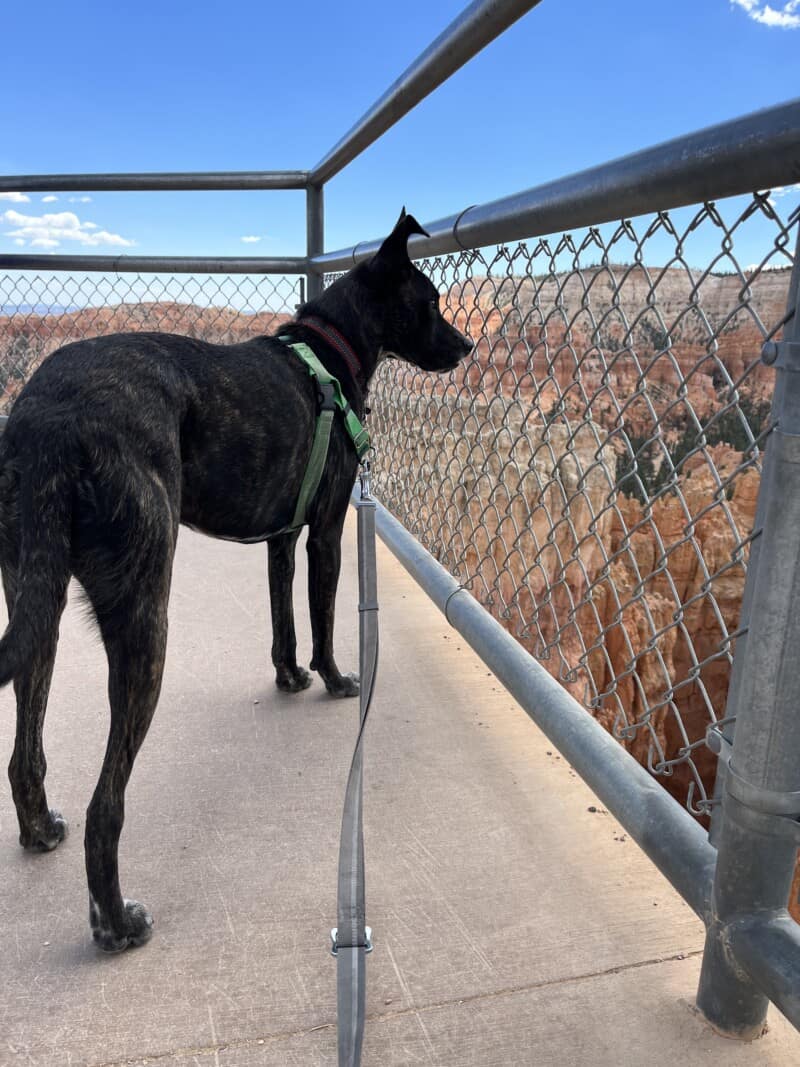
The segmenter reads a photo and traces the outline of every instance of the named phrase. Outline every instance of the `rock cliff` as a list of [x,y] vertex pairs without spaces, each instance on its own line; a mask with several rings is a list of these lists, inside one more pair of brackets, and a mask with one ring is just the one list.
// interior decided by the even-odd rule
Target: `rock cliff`
[[84,338],[118,332],[160,331],[178,333],[219,343],[231,343],[255,336],[274,332],[290,316],[268,312],[247,315],[227,307],[211,307],[167,301],[139,303],[125,303],[50,314],[29,312],[0,316],[0,384],[3,389],[0,412],[7,412],[25,381],[44,357],[62,345]]

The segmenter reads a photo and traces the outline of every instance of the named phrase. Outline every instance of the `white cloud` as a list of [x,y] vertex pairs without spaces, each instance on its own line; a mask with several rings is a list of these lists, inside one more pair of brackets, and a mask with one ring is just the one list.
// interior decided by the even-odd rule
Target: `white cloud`
[[17,203],[23,203],[30,202],[30,198],[25,194],[18,192],[0,192],[0,199]]
[[768,201],[771,206],[777,207],[777,201],[788,195],[794,194],[800,191],[800,182],[792,185],[784,187],[775,186],[771,189]]
[[59,198],[52,194],[46,196],[42,198],[42,203],[49,203],[56,202]]
[[24,247],[26,242],[22,239],[18,238],[14,241],[15,245],[19,246]]
[[75,196],[73,197],[69,197],[68,200],[71,203],[88,203],[92,202],[92,198],[89,196],[81,196],[79,197]]
[[777,9],[771,7],[769,3],[764,3],[759,0],[730,0],[730,3],[743,9],[749,17],[755,21],[767,26],[785,29],[795,29],[800,28],[800,0],[789,0]]
[[261,240],[261,236],[242,236],[240,240],[244,243],[256,243]]
[[119,235],[98,228],[96,224],[89,222],[81,222],[77,215],[68,211],[38,216],[25,215],[13,210],[8,210],[0,216],[0,222],[13,227],[4,236],[30,242],[32,246],[52,248],[57,247],[62,241],[75,242],[83,246],[94,247],[105,245],[124,247],[131,247],[134,242]]

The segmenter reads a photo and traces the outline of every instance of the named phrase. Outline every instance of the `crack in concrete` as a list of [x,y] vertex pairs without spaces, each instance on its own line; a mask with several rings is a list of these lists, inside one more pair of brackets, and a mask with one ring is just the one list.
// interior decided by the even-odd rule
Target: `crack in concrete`
[[[591,972],[501,989],[433,1003],[369,1015],[366,1020],[367,1024],[378,1024],[407,1016],[414,1017],[452,1007],[511,996],[542,989],[592,980],[651,966],[691,959],[702,956],[703,950],[699,949],[667,956],[662,956]],[[325,1031],[336,1031],[336,1022],[332,1021],[308,1028],[280,1032],[263,1037],[243,1038],[199,1047],[174,1049],[153,1054],[91,1064],[86,1067],[146,1067],[159,1064],[170,1059],[185,1059],[190,1057],[211,1056],[218,1057],[220,1052],[260,1048],[294,1038]]]

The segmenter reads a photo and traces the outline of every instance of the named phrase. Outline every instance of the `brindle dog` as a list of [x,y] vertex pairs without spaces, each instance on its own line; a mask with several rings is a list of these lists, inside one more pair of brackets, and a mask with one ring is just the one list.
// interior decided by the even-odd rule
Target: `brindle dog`
[[[20,393],[0,442],[0,565],[10,621],[0,644],[0,686],[13,680],[17,699],[17,733],[9,774],[24,848],[51,851],[66,837],[66,822],[46,802],[42,728],[62,612],[71,575],[81,584],[98,623],[109,664],[110,736],[100,776],[87,813],[85,847],[93,938],[102,949],[116,952],[149,939],[153,920],[143,905],[121,896],[117,860],[127,781],[156,707],[165,659],[168,596],[178,527],[181,522],[209,535],[239,541],[268,541],[274,667],[278,688],[292,693],[308,687],[312,677],[297,663],[291,592],[297,531],[288,532],[313,439],[318,407],[316,386],[297,354],[276,336],[223,346],[172,334],[132,333],[87,339],[65,346],[45,360]],[[341,384],[349,404],[362,419],[369,380],[383,356],[398,356],[427,371],[449,372],[473,345],[441,316],[437,289],[408,259],[408,236],[425,232],[406,211],[379,250],[303,307],[278,336],[307,343]],[[313,640],[312,664],[332,696],[356,696],[358,678],[338,671],[333,652],[334,601],[340,566],[340,540],[358,459],[338,411],[322,481],[308,512],[309,603]]]

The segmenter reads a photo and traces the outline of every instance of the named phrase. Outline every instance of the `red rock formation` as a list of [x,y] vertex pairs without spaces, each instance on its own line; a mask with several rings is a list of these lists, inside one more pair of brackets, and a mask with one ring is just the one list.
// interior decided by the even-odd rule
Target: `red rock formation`
[[178,333],[219,343],[231,343],[262,334],[272,333],[290,317],[286,314],[268,312],[245,314],[226,307],[203,307],[191,304],[162,301],[86,308],[57,314],[18,313],[0,318],[0,364],[5,370],[4,390],[0,410],[7,411],[20,388],[45,356],[64,344],[84,338],[118,332],[162,331]]
[[749,395],[760,398],[771,393],[772,373],[758,362],[765,331],[780,322],[785,310],[790,268],[762,271],[745,283],[740,275],[704,275],[678,267],[655,271],[641,265],[625,266],[611,265],[555,276],[502,279],[475,278],[452,289],[447,299],[456,323],[478,340],[476,352],[465,374],[470,386],[489,395],[496,391],[533,400],[546,412],[560,399],[568,410],[607,426],[622,418],[636,435],[652,432],[656,419],[675,425],[687,414],[686,401],[702,419],[718,408],[721,391],[745,378]]
[[[482,454],[503,453],[502,432],[511,416],[490,400],[498,395],[549,416],[547,430],[526,419],[537,478],[510,478],[503,464],[466,465],[469,496],[464,502],[473,540],[459,545],[464,571],[480,576],[472,588],[529,650],[645,765],[668,764],[671,776],[658,779],[682,802],[712,792],[717,761],[701,743],[709,723],[724,715],[734,634],[738,624],[747,553],[743,545],[753,525],[760,476],[730,439],[746,438],[730,405],[739,400],[759,431],[772,389],[772,371],[758,362],[764,336],[781,321],[786,305],[790,269],[761,272],[745,285],[741,276],[614,266],[547,278],[476,279],[448,294],[456,322],[479,339],[474,357],[457,380],[475,398]],[[624,456],[621,427],[658,474],[668,451],[679,465],[672,492],[647,505],[624,483],[628,495],[612,490],[619,471],[614,456]],[[677,458],[676,447],[683,437],[695,448],[700,422],[719,443]],[[800,869],[792,896],[799,915]]]

